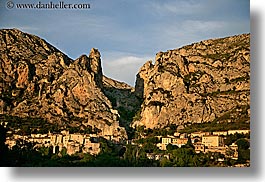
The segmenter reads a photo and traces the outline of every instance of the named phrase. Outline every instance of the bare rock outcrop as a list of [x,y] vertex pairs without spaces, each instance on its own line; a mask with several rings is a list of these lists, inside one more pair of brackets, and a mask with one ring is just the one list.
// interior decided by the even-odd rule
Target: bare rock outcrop
[[[245,34],[224,38],[207,40],[165,52],[159,52],[156,56],[154,65],[150,60],[140,68],[134,88],[124,83],[116,81],[103,75],[101,64],[100,53],[97,49],[92,48],[89,55],[83,55],[74,61],[39,37],[22,32],[16,29],[2,29],[0,35],[0,114],[12,115],[23,117],[39,117],[63,127],[67,126],[80,127],[92,127],[98,131],[98,135],[107,136],[116,136],[121,139],[127,138],[126,130],[133,126],[143,125],[149,128],[159,128],[171,124],[182,125],[186,123],[219,122],[233,122],[242,121],[249,122],[250,118],[250,34]],[[138,117],[139,112],[141,117]]]
[[154,66],[150,60],[142,67],[137,75],[136,88],[135,88],[137,95],[142,96],[144,100],[141,106],[141,119],[133,123],[133,126],[145,125],[148,128],[157,128],[172,124],[181,125],[185,123],[220,122],[228,122],[245,121],[249,122],[250,118],[250,34],[243,34],[241,35],[218,39],[207,40],[196,43],[178,49],[157,53]]
[[77,127],[79,126],[96,128],[99,135],[111,135],[120,136],[121,139],[126,139],[127,135],[125,129],[119,126],[119,114],[115,112],[110,101],[103,92],[103,75],[101,65],[100,52],[96,49],[92,48],[88,56],[84,55],[75,60],[71,59],[54,47],[39,37],[22,32],[16,29],[5,29],[0,31],[0,114],[14,115],[22,117],[38,117],[43,118],[52,123],[56,123],[63,127],[67,125]]
[[103,76],[103,90],[104,94],[108,97],[111,102],[113,108],[118,112],[120,119],[120,124],[125,127],[129,138],[130,136],[130,131],[131,133],[130,125],[133,120],[133,118],[138,111],[139,111],[142,101],[142,97],[141,97],[136,93],[134,88],[125,83],[114,80],[105,76]]

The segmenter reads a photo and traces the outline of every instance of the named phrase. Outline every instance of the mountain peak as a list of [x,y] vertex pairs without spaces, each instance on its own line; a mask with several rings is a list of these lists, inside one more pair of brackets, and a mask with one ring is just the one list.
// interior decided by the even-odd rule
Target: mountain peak
[[99,49],[93,48],[90,50],[89,57],[92,58],[99,59],[101,56],[99,51],[97,50]]
[[127,137],[125,130],[119,126],[119,118],[117,112],[113,110],[111,103],[103,92],[103,76],[102,72],[100,54],[98,50],[93,48],[91,50],[89,56],[83,55],[74,61],[44,40],[36,36],[25,33],[18,30],[11,29],[9,30],[0,30],[0,71],[1,75],[0,80],[0,114],[14,115],[19,117],[42,118],[51,123],[57,124],[61,127],[91,127],[97,131],[98,136],[113,135],[117,136],[117,140]]
[[148,128],[154,128],[163,127],[171,124],[182,125],[186,123],[219,122],[248,122],[250,118],[250,34],[244,34],[225,38],[213,39],[203,41],[165,52],[159,52],[156,56],[156,61],[154,66],[149,62],[144,64],[137,75],[136,88],[137,93],[144,99],[141,110],[141,118],[134,122],[134,126],[139,125],[144,125]]

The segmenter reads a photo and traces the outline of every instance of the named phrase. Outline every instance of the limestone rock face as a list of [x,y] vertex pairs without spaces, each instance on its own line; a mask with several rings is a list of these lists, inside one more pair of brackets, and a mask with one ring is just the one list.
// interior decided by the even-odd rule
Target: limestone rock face
[[125,83],[119,82],[110,78],[103,76],[103,86],[105,95],[108,97],[111,102],[113,107],[115,110],[114,112],[118,111],[120,118],[120,124],[126,128],[128,130],[131,123],[135,114],[139,111],[141,103],[142,103],[142,99],[137,93],[134,88]]
[[56,123],[61,126],[90,127],[98,129],[98,135],[118,136],[122,139],[128,138],[124,128],[128,128],[139,108],[141,117],[137,117],[131,126],[144,125],[148,128],[157,128],[172,124],[181,125],[185,123],[246,121],[250,121],[250,34],[245,34],[219,39],[206,40],[166,52],[159,52],[156,56],[154,65],[150,60],[142,66],[137,76],[135,89],[126,84],[111,79],[103,75],[101,64],[100,53],[97,49],[92,48],[89,55],[82,55],[77,60],[72,60],[60,51],[39,37],[25,33],[15,29],[0,30],[0,114],[14,115],[22,117],[41,117],[52,123]]
[[70,125],[71,126],[90,126],[99,130],[99,135],[112,135],[119,136],[123,139],[127,137],[125,129],[119,126],[119,120],[118,113],[113,112],[112,104],[103,92],[103,77],[101,65],[100,54],[98,50],[93,48],[88,56],[84,55],[80,56],[77,60],[73,60],[45,41],[36,36],[25,33],[15,29],[0,30],[0,114],[5,114],[14,115],[22,117],[41,117],[52,123],[56,123],[62,126]]
[[137,75],[136,87],[135,89],[138,96],[142,96],[144,100],[141,106],[141,119],[133,123],[133,126],[144,125],[148,128],[157,128],[172,124],[181,125],[185,123],[195,123],[210,122],[214,121],[219,122],[246,121],[250,120],[250,34],[243,34],[237,36],[203,41],[177,49],[158,53],[156,57],[154,66],[150,60],[142,67]]

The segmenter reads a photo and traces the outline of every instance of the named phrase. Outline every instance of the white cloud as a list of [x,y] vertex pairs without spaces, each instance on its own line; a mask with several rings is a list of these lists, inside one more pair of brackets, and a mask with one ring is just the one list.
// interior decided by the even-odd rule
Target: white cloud
[[102,61],[103,67],[103,71],[105,75],[114,79],[125,82],[134,87],[136,75],[143,64],[149,60],[151,60],[151,57],[146,56],[142,57],[136,56],[126,56],[115,58],[114,59],[115,55],[114,57],[108,57],[108,59]]
[[[175,49],[187,44],[205,39],[204,37],[214,38],[213,35],[217,36],[221,33],[225,33],[234,22],[214,21],[188,20],[183,20],[182,22],[176,23],[165,22],[161,23],[161,27],[167,27],[165,28],[152,28],[152,38],[150,43],[154,45],[155,44],[160,47],[159,51],[166,51],[170,49]],[[105,75],[117,80],[122,81],[134,86],[136,75],[143,64],[155,56],[156,52],[151,55],[146,55],[134,54],[126,52],[117,52],[102,52],[102,57],[103,71]],[[166,50],[165,50],[161,47],[166,47]]]
[[122,57],[118,59],[108,63],[110,66],[121,67],[119,66],[133,65],[143,63],[143,61],[147,59],[148,58],[143,58],[132,56],[125,56],[127,57]]
[[186,20],[188,21],[184,21],[182,25],[182,29],[191,33],[194,33],[207,32],[205,31],[210,32],[217,31],[224,28],[226,25],[227,27],[227,23],[222,21],[206,21],[190,20]]
[[[156,42],[159,42],[159,46],[163,48],[164,47],[168,49],[174,49],[189,44],[203,40],[214,38],[223,37],[231,35],[239,34],[240,33],[249,26],[248,21],[242,22],[216,20],[212,21],[208,20],[195,20],[189,19],[191,20],[185,20],[178,22],[165,22],[159,26],[164,27],[160,29],[153,29],[153,32]],[[167,51],[162,49],[161,49],[161,51]]]
[[199,13],[203,11],[204,9],[203,4],[198,2],[198,0],[197,1],[189,0],[179,0],[177,1],[171,1],[167,2],[163,1],[155,2],[150,2],[149,7],[150,8],[154,11],[151,11],[156,14],[163,15],[173,14],[176,15],[187,15]]

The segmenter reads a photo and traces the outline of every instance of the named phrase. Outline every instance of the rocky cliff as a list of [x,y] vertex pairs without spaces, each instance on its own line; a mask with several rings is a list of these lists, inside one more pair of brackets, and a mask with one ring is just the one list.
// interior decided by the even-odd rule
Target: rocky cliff
[[151,60],[144,64],[137,75],[136,88],[136,95],[143,98],[144,100],[141,106],[141,116],[139,120],[134,122],[133,126],[143,125],[149,128],[154,128],[166,126],[170,124],[181,125],[185,123],[220,122],[229,122],[250,121],[250,34],[243,34],[241,35],[218,39],[207,40],[196,43],[177,49],[164,52],[159,52],[156,56],[154,66]]
[[22,117],[33,117],[43,118],[52,123],[56,123],[63,127],[67,125],[85,127],[90,126],[99,130],[99,135],[114,135],[123,138],[127,137],[125,129],[119,126],[119,114],[112,106],[112,104],[103,92],[104,78],[102,72],[100,54],[98,50],[93,48],[88,56],[84,55],[80,56],[77,60],[72,60],[60,51],[39,37],[22,32],[16,29],[5,29],[0,31],[0,114],[14,115]]
[[111,102],[114,109],[118,111],[120,118],[120,125],[125,127],[127,131],[127,133],[131,138],[132,131],[130,127],[131,122],[132,122],[135,115],[139,111],[142,101],[142,97],[136,94],[135,89],[127,84],[125,83],[118,82],[109,78],[105,76],[103,78],[103,90],[104,94],[108,97]]
[[134,89],[128,85],[104,76],[102,72],[100,54],[98,50],[93,48],[88,55],[82,55],[77,60],[72,60],[60,51],[39,37],[22,32],[16,29],[0,30],[0,114],[19,116],[19,117],[42,118],[51,123],[55,123],[61,126],[86,127],[97,129],[99,135],[109,135],[127,138],[125,128],[129,130],[131,126],[143,125],[149,128],[160,128],[171,124],[182,125],[186,123],[219,122],[249,122],[250,118],[250,35],[246,34],[218,39],[206,40],[177,49],[158,53],[153,64],[151,60],[144,64],[137,75],[136,85]]

